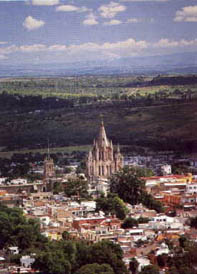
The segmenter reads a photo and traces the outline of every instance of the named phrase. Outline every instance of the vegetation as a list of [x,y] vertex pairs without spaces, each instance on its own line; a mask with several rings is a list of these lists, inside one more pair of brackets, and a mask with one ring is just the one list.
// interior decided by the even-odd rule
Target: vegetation
[[68,183],[67,181],[64,186],[64,191],[66,195],[67,196],[69,197],[74,196],[78,196],[80,198],[87,198],[88,196],[88,185],[87,181],[84,180],[79,178],[75,178],[77,179],[68,179]]
[[17,246],[20,248],[18,249],[24,250],[32,248],[38,248],[45,244],[46,243],[46,239],[40,234],[40,226],[38,221],[34,219],[30,219],[28,220],[24,217],[22,212],[20,209],[16,208],[10,209],[12,208],[7,208],[6,206],[0,205],[0,247],[1,249],[8,246],[12,245]]
[[51,146],[55,147],[91,144],[97,132],[95,125],[99,123],[99,115],[103,114],[109,137],[116,143],[132,146],[132,150],[139,146],[143,149],[148,147],[152,150],[174,150],[179,151],[181,147],[188,152],[197,150],[196,125],[196,118],[194,114],[196,107],[196,76],[178,77],[165,77],[161,76],[155,77],[119,77],[81,77],[38,79],[1,79],[0,88],[0,143],[3,150],[32,149],[39,149],[47,146],[47,138],[50,137]]
[[137,227],[138,225],[138,221],[136,219],[129,217],[125,219],[122,225],[122,228],[126,229],[129,228]]
[[138,227],[138,224],[145,223],[147,223],[149,220],[149,218],[145,218],[141,217],[137,219],[130,217],[126,217],[128,218],[125,218],[123,223],[122,224],[122,228],[127,229],[125,228],[129,228]]
[[129,264],[129,270],[130,270],[132,274],[136,274],[137,273],[138,265],[139,265],[138,261],[134,258],[132,258]]
[[22,212],[20,209],[10,208],[0,205],[0,248],[2,249],[11,246],[18,246],[20,251],[20,255],[12,260],[18,261],[21,255],[36,253],[35,261],[32,267],[41,271],[41,273],[54,274],[72,274],[76,273],[80,274],[84,273],[89,266],[92,271],[91,274],[102,273],[100,271],[106,274],[128,274],[127,270],[122,260],[123,256],[123,253],[120,246],[108,241],[102,241],[98,243],[92,244],[85,241],[75,240],[71,240],[68,234],[64,233],[62,241],[51,241],[41,235],[39,223],[35,220],[29,220],[24,217]]
[[141,274],[159,274],[160,272],[159,273],[159,268],[157,266],[151,265],[147,265],[149,266],[145,266],[140,273]]
[[147,173],[147,169],[125,167],[120,171],[111,177],[110,182],[110,190],[111,192],[116,194],[125,202],[134,205],[141,203],[147,207],[151,209],[155,209],[158,212],[162,212],[163,209],[161,203],[155,200],[152,195],[147,193],[145,189],[145,184],[141,177]]
[[96,211],[98,211],[102,210],[106,214],[108,215],[109,213],[113,215],[114,214],[120,219],[124,219],[126,216],[128,212],[128,210],[125,204],[117,195],[111,194],[109,193],[107,197],[102,197],[97,199],[96,202]]
[[197,228],[197,217],[194,217],[190,218],[190,226],[194,228]]
[[88,264],[86,265],[81,267],[76,273],[77,274],[101,274],[99,273],[106,274],[114,274],[114,272],[112,268],[111,269],[110,265],[106,264],[102,264],[100,265],[96,263],[92,264]]

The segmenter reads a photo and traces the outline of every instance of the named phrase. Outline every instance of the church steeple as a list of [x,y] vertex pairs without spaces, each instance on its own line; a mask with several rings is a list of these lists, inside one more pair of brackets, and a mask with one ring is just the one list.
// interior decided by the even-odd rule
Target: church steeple
[[104,147],[102,146],[106,146],[106,148],[109,144],[106,134],[103,120],[101,120],[101,126],[100,124],[99,134],[97,138],[97,141],[98,145]]
[[117,152],[114,152],[112,141],[107,138],[103,121],[102,119],[101,122],[98,135],[96,139],[95,139],[93,143],[93,147],[90,151],[88,155],[86,164],[87,170],[87,176],[91,179],[100,177],[101,178],[109,178],[113,173],[118,171],[119,169],[123,167],[123,158],[120,152],[119,146],[118,145]]

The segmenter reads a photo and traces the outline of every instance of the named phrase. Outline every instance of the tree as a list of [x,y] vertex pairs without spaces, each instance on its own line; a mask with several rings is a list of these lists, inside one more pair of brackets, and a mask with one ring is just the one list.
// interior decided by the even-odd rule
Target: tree
[[106,264],[102,264],[100,265],[96,263],[92,264],[88,264],[81,267],[75,274],[101,274],[99,273],[106,274],[114,274],[114,272],[110,265]]
[[132,168],[125,167],[120,171],[112,176],[110,180],[110,191],[119,195],[120,198],[124,201],[133,205],[140,203],[142,195],[145,190],[145,186],[144,181],[140,179],[140,177],[136,174],[138,174],[138,170],[136,171]]
[[194,228],[197,228],[197,217],[194,217],[190,218],[190,226]]
[[57,250],[52,252],[50,251],[46,252],[42,252],[37,255],[36,258],[35,262],[33,263],[32,267],[41,271],[43,272],[41,273],[52,274],[66,274],[64,273],[70,274],[71,272],[71,266],[68,260],[66,260],[62,251],[63,250]]
[[157,266],[151,265],[147,265],[149,266],[145,266],[141,271],[139,274],[159,274],[159,268]]
[[64,231],[62,234],[63,241],[64,240],[70,240],[70,233],[68,231]]
[[107,214],[111,213],[112,214],[116,214],[117,217],[121,219],[123,219],[125,218],[127,213],[128,213],[128,210],[124,202],[116,195],[112,194],[108,194],[108,196],[106,197],[101,197],[97,199],[96,204],[96,210],[98,211],[102,210],[103,211]]
[[16,208],[8,208],[4,206],[0,205],[0,247],[2,248],[8,245],[16,245],[22,250],[42,245],[45,241],[45,237],[40,234],[40,225],[38,221],[39,220],[31,219],[27,220],[23,215],[23,214],[21,210]]
[[138,261],[134,258],[132,258],[129,264],[129,270],[133,273],[131,274],[136,274],[137,273],[138,265],[139,265]]
[[123,253],[119,245],[112,243],[114,242],[106,241],[103,241],[96,243],[91,246],[90,245],[89,254],[89,263],[108,264],[111,266],[115,274],[128,274],[128,272],[122,260],[123,256]]
[[162,268],[166,266],[168,261],[168,255],[166,254],[162,254],[158,256],[157,257],[157,262],[160,268],[161,267]]
[[151,209],[155,209],[158,212],[162,212],[163,210],[161,203],[155,200],[154,197],[146,192],[144,180],[143,181],[141,177],[147,174],[148,170],[147,169],[137,168],[133,168],[125,167],[120,171],[112,176],[110,180],[110,191],[119,195],[120,198],[125,202],[129,203],[133,205],[141,203],[147,207]]
[[141,200],[144,206],[148,207],[147,208],[156,210],[158,212],[163,212],[164,210],[162,206],[161,202],[158,201],[154,199],[154,197],[150,194],[146,192],[143,192],[142,196],[142,200]]
[[74,196],[78,196],[82,198],[88,197],[88,185],[87,181],[83,180],[79,178],[75,178],[77,179],[69,179],[65,186],[65,194],[69,197]]
[[183,248],[185,248],[187,245],[189,240],[185,235],[181,235],[179,239],[179,245]]
[[59,182],[55,182],[53,188],[53,194],[57,194],[63,191],[62,184]]
[[122,228],[126,229],[127,228],[131,228],[135,226],[135,227],[138,226],[138,221],[136,219],[129,217],[125,219],[122,225]]

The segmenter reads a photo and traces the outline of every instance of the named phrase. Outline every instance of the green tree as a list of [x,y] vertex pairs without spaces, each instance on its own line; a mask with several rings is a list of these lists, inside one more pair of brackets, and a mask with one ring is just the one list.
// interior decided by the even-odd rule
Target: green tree
[[142,195],[145,190],[145,185],[143,179],[142,181],[138,175],[139,171],[132,168],[125,167],[120,171],[111,177],[110,182],[110,191],[119,195],[120,198],[124,201],[133,205],[137,204],[141,202]]
[[127,228],[137,227],[138,225],[138,221],[136,219],[129,217],[127,218],[126,218],[122,224],[122,228],[126,229]]
[[53,194],[57,194],[63,191],[63,188],[61,183],[59,182],[55,182],[53,188]]
[[190,218],[190,226],[194,228],[197,228],[197,217],[194,217]]
[[133,273],[131,274],[136,274],[137,273],[138,265],[139,265],[138,261],[134,258],[132,258],[129,264],[129,270]]
[[139,274],[159,274],[159,268],[157,266],[153,265],[147,265],[149,266],[145,266],[141,271]]
[[146,192],[144,180],[141,178],[148,173],[147,169],[137,168],[133,168],[125,167],[120,171],[112,176],[110,180],[110,190],[112,193],[116,193],[123,201],[129,203],[133,205],[140,203],[151,209],[155,209],[158,212],[162,212],[163,210],[161,203],[155,200],[154,197]]
[[65,241],[70,240],[70,233],[68,231],[64,231],[62,234],[62,236],[63,240],[67,240]]
[[71,272],[71,266],[69,261],[65,259],[64,252],[63,254],[62,250],[57,250],[55,251],[42,252],[40,253],[36,256],[36,259],[32,266],[34,266],[32,267],[39,270],[43,273],[50,274],[66,274],[64,273],[70,274]]
[[75,274],[102,274],[100,273],[105,274],[114,274],[114,272],[110,265],[106,264],[102,264],[100,265],[96,263],[92,264],[88,264],[81,267]]
[[96,243],[91,246],[90,245],[89,254],[89,263],[108,264],[111,266],[115,274],[127,274],[128,272],[122,260],[123,256],[123,253],[119,245],[113,243],[113,242],[106,241],[103,241]]
[[179,243],[182,248],[185,248],[187,245],[189,240],[188,239],[185,235],[181,235],[179,239]]
[[73,196],[77,196],[81,198],[85,198],[88,197],[88,185],[87,181],[83,180],[79,178],[75,178],[77,179],[69,179],[67,183],[65,185],[65,189],[64,189],[66,196],[70,197]]
[[121,219],[123,219],[125,218],[127,213],[128,213],[128,210],[125,204],[122,199],[121,199],[116,195],[112,194],[108,194],[108,197],[101,197],[96,200],[96,210],[98,211],[102,210],[103,211],[107,214],[111,213],[112,214],[116,214],[117,217]]

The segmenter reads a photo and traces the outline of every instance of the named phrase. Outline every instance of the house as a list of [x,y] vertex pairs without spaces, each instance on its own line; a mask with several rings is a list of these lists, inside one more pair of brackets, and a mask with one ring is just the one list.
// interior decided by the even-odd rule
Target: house
[[26,256],[22,256],[20,259],[21,266],[25,267],[26,268],[30,268],[33,263],[35,262],[35,258],[30,257],[32,256],[27,255]]
[[157,249],[155,255],[158,256],[164,254],[169,254],[170,252],[169,247],[168,249],[168,245],[163,242],[164,243],[161,243],[160,247]]

